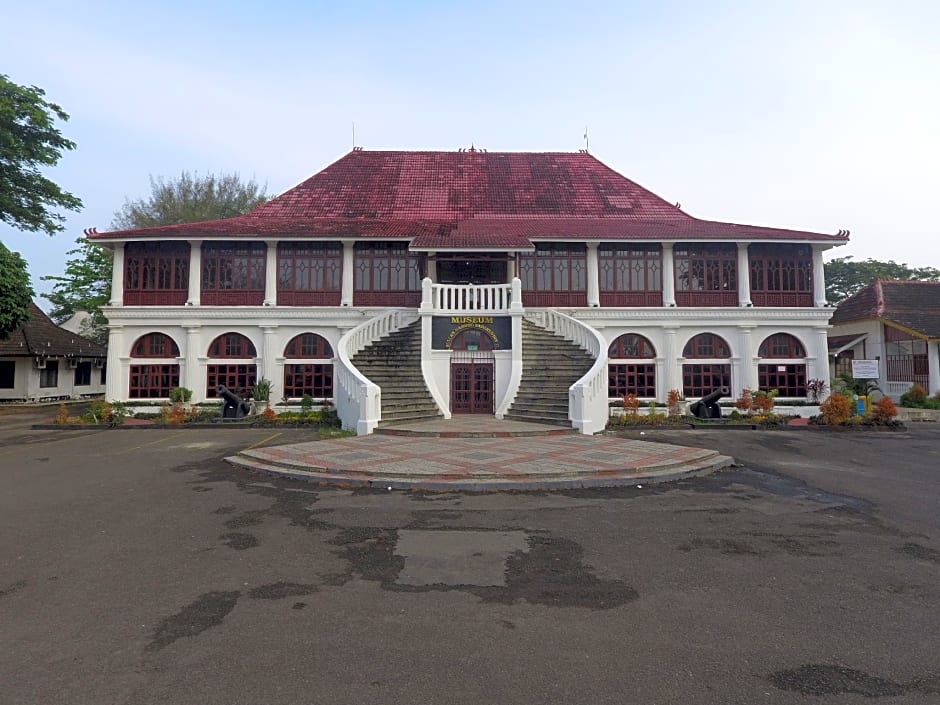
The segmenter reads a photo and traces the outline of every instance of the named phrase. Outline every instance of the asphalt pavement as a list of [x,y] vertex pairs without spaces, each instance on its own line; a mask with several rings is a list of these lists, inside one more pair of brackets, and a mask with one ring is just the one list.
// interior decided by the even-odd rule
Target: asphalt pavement
[[267,705],[302,703],[775,703],[938,702],[940,690],[940,523],[937,516],[940,429],[924,425],[899,434],[828,434],[805,431],[651,432],[644,439],[713,449],[736,458],[738,467],[665,485],[557,492],[449,493],[333,489],[253,474],[221,460],[249,447],[311,440],[304,430],[31,431],[23,416],[3,414],[0,425],[0,703],[185,703]]

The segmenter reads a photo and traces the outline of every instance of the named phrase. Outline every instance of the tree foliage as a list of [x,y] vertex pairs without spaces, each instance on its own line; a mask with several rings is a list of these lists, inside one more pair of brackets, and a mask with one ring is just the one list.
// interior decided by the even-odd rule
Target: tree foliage
[[29,307],[33,295],[26,263],[18,253],[11,252],[0,242],[0,339],[6,339],[11,331],[15,331],[28,321],[30,317]]
[[267,200],[266,187],[260,185],[253,179],[243,182],[238,174],[208,174],[202,177],[183,171],[178,179],[168,180],[163,177],[150,177],[151,193],[149,197],[132,201],[127,200],[121,210],[116,213],[112,225],[113,229],[133,229],[220,219],[244,214]]
[[[127,202],[115,215],[110,227],[115,230],[125,230],[218,219],[244,214],[267,200],[266,190],[252,179],[244,183],[237,174],[211,174],[201,177],[184,171],[177,180],[150,177],[151,193],[149,197]],[[88,311],[92,317],[92,325],[83,334],[104,343],[107,337],[106,320],[101,310],[110,301],[111,293],[113,258],[110,250],[96,245],[83,238],[78,238],[78,247],[69,251],[65,273],[61,276],[46,276],[42,280],[53,282],[53,291],[43,296],[53,304],[50,316],[55,322],[61,322],[80,310]],[[191,272],[190,276],[199,276],[199,272]]]
[[111,297],[112,265],[113,256],[111,250],[96,246],[83,237],[76,240],[78,247],[67,252],[68,258],[64,275],[60,276],[46,276],[41,279],[54,283],[52,292],[43,296],[53,304],[49,314],[53,321],[60,323],[82,309],[91,315],[90,324],[81,334],[102,344],[107,342],[106,320],[100,309],[107,305]]
[[74,150],[75,143],[63,137],[55,125],[55,118],[67,122],[68,116],[59,106],[44,99],[44,91],[34,86],[20,86],[10,81],[7,76],[0,74],[0,221],[25,231],[43,231],[50,235],[63,230],[64,216],[51,209],[79,210],[83,205],[80,199],[62,189],[42,174],[41,169],[57,165],[63,151]]
[[940,270],[930,267],[912,268],[903,263],[899,264],[891,260],[886,262],[870,259],[854,263],[851,256],[834,259],[825,264],[826,297],[828,302],[835,304],[877,279],[936,281],[940,280]]

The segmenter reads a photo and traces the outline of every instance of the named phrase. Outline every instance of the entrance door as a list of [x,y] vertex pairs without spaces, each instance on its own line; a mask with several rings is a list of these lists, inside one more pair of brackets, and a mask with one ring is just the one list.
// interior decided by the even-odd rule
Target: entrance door
[[494,414],[494,366],[492,362],[482,361],[472,361],[470,362],[456,362],[451,365],[451,413],[480,414]]

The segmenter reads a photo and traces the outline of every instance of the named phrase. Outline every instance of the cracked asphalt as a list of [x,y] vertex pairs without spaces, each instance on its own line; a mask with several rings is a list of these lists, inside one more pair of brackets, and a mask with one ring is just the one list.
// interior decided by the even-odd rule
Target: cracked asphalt
[[906,433],[842,434],[803,432],[648,432],[644,439],[714,448],[737,459],[740,466],[711,476],[662,485],[601,490],[492,494],[446,494],[330,489],[252,474],[220,461],[244,447],[311,439],[301,430],[30,431],[26,415],[2,414],[0,426],[0,701],[5,705],[61,703],[349,704],[444,703],[927,703],[940,701],[940,428],[916,426]]

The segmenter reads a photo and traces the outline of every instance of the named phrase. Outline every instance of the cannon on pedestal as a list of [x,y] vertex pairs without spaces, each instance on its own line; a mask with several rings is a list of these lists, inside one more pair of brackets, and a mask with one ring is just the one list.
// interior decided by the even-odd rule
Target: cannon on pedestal
[[730,391],[727,387],[723,386],[716,389],[690,405],[689,410],[692,415],[698,418],[721,418],[722,415],[721,410],[717,402],[721,397],[728,396]]
[[223,408],[222,419],[231,418],[238,419],[249,415],[251,407],[249,403],[241,399],[233,393],[228,390],[224,385],[217,386],[217,395],[223,399]]

